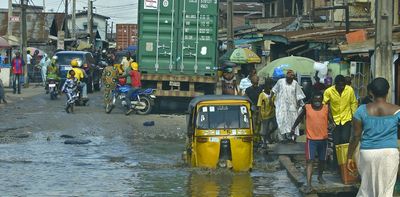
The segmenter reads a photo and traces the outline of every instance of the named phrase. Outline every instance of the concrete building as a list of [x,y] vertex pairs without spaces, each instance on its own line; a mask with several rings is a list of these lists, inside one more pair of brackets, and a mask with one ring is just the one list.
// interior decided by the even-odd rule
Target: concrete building
[[[103,41],[106,41],[107,33],[107,20],[111,18],[110,17],[94,13],[93,16],[93,31],[96,35],[96,39]],[[88,20],[87,11],[82,12],[76,13],[76,28],[77,32],[75,33],[80,34],[87,33],[88,25]],[[69,15],[68,20],[68,28],[71,33],[72,29],[72,24],[71,15]]]

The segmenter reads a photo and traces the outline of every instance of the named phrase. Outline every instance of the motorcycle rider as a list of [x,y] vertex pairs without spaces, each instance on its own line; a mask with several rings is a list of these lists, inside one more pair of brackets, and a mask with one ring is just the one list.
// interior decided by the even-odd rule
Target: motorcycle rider
[[[82,92],[82,99],[84,100],[88,100],[87,90],[87,86],[85,82],[83,80],[86,76],[87,78],[86,72],[81,68],[79,68],[79,64],[78,59],[72,59],[70,63],[72,67],[72,71],[73,69],[75,73],[75,76],[77,79]],[[68,73],[67,76],[68,79],[70,77],[70,73]]]
[[131,67],[132,70],[129,73],[128,79],[129,77],[131,81],[130,86],[131,84],[131,88],[128,92],[126,97],[125,97],[128,109],[128,110],[125,115],[129,115],[133,110],[131,106],[131,96],[133,93],[141,88],[141,75],[138,69],[138,65],[136,62],[132,62],[130,67]]
[[57,56],[53,56],[50,64],[47,68],[47,75],[46,79],[47,79],[45,87],[46,91],[46,94],[49,93],[48,84],[49,79],[52,79],[58,82],[60,81],[59,73],[59,69],[57,63],[58,58]]
[[63,83],[62,92],[66,93],[67,97],[67,105],[65,109],[67,113],[70,113],[70,110],[75,101],[76,93],[77,86],[79,85],[79,81],[78,80],[75,76],[76,76],[76,74],[74,70],[70,70],[68,73],[68,77],[64,84]]

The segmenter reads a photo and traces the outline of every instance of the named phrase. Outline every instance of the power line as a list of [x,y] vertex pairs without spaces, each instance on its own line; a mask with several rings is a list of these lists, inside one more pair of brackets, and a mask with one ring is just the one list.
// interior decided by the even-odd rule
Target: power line
[[116,8],[129,6],[133,5],[137,6],[139,4],[137,3],[132,3],[130,4],[117,5],[113,6],[106,6],[96,5],[96,7],[103,8]]
[[61,0],[56,12],[59,12],[59,10],[61,6],[64,1],[65,0]]

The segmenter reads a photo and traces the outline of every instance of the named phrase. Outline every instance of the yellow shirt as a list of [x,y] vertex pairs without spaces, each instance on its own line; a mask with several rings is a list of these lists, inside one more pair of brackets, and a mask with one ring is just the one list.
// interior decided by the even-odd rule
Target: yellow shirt
[[334,121],[336,125],[343,125],[347,122],[352,120],[353,115],[356,111],[358,105],[354,92],[353,88],[347,85],[346,85],[341,95],[340,96],[338,92],[335,87],[336,86],[332,86],[325,90],[324,95],[323,103],[325,104],[329,104]]
[[[83,72],[82,69],[75,67],[73,67],[72,70],[74,70],[75,74],[75,79],[76,77],[78,81],[82,81],[80,80],[84,78],[84,72],[83,74],[84,70]],[[71,77],[70,76],[69,71],[67,74],[67,78]]]
[[[260,109],[261,119],[266,120],[264,119],[269,119],[275,116],[275,108],[269,104],[270,99],[271,99],[267,94],[263,92],[261,92],[259,96],[257,106],[261,108]],[[275,100],[275,95],[272,99]]]

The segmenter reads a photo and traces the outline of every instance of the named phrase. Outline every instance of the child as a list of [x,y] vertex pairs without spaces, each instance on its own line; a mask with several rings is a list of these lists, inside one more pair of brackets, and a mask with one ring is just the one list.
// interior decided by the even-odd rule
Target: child
[[273,131],[277,129],[277,125],[275,115],[275,108],[274,106],[269,104],[271,99],[273,103],[275,97],[271,97],[271,90],[273,86],[273,82],[272,79],[268,79],[265,81],[264,90],[259,95],[257,105],[259,109],[259,116],[261,119],[262,129],[260,133],[261,133],[262,140],[263,144],[262,143],[262,148],[266,148],[267,142],[271,144],[272,140],[271,135]]
[[305,116],[306,118],[306,134],[307,138],[306,143],[306,157],[307,185],[304,189],[306,194],[312,191],[311,180],[312,176],[313,164],[316,154],[317,151],[319,160],[318,171],[318,182],[324,185],[325,181],[322,176],[325,165],[328,141],[328,131],[329,123],[334,121],[327,105],[322,104],[323,98],[323,94],[319,91],[313,93],[311,100],[311,104],[306,104],[303,108],[302,112],[297,118],[291,130],[293,135],[295,129]]
[[69,73],[69,77],[65,82],[61,90],[62,92],[66,93],[67,97],[67,104],[66,109],[65,109],[67,113],[70,113],[70,108],[72,112],[72,105],[74,104],[76,95],[76,92],[78,84],[78,80],[79,79],[75,78],[75,71],[73,70],[71,70],[67,73]]

